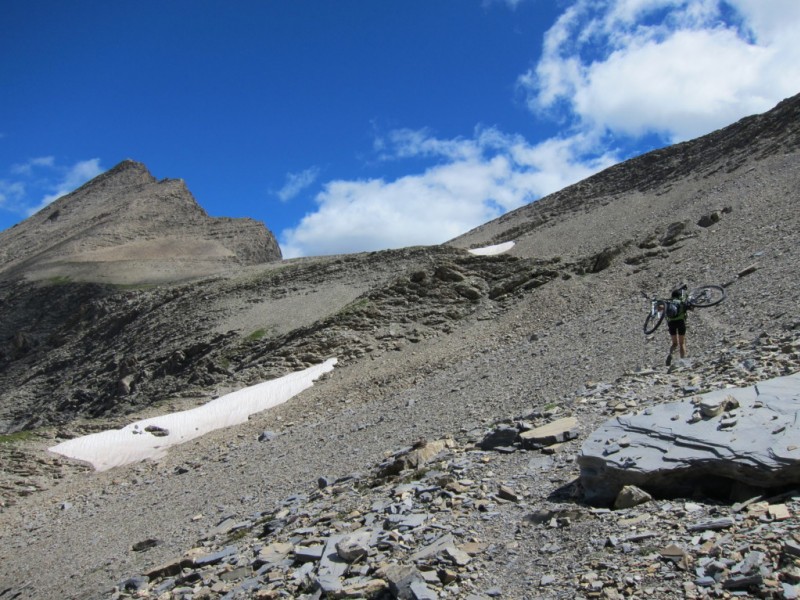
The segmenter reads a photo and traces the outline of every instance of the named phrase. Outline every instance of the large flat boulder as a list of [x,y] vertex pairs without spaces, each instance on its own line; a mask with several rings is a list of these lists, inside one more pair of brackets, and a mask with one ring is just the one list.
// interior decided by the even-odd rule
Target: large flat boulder
[[610,505],[624,486],[635,485],[658,497],[690,497],[698,494],[708,497],[729,498],[735,490],[783,489],[800,484],[800,373],[765,381],[751,387],[723,389],[677,402],[666,403],[637,413],[619,416],[608,421],[590,435],[582,446],[578,459],[581,470],[580,479],[588,502],[598,505]]

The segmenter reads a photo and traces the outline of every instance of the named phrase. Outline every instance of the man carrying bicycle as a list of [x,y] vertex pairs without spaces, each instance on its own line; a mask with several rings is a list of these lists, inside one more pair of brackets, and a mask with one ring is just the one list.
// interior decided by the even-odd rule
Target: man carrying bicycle
[[674,351],[678,348],[680,358],[685,358],[686,354],[685,338],[686,334],[686,317],[687,313],[692,307],[688,300],[688,288],[685,284],[671,292],[671,298],[666,307],[666,313],[667,323],[672,342],[670,350],[666,360],[667,365],[671,364]]
[[650,309],[645,320],[643,328],[645,335],[653,334],[666,317],[670,334],[672,338],[672,344],[666,363],[669,367],[674,351],[678,348],[681,359],[686,357],[685,337],[686,333],[686,315],[688,310],[715,306],[726,298],[726,293],[724,287],[719,285],[702,285],[689,291],[686,285],[682,286],[672,291],[670,299],[660,299],[655,297],[650,300]]

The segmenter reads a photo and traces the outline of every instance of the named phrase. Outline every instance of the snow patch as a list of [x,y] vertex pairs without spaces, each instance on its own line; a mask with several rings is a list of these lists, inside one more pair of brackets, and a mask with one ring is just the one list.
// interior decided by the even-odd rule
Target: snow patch
[[471,254],[482,256],[498,255],[508,251],[515,245],[515,241],[511,241],[491,246],[480,248],[476,248],[468,250]]
[[110,430],[69,440],[48,449],[54,453],[90,463],[98,471],[103,471],[119,466],[147,459],[157,459],[165,456],[169,447],[189,441],[214,430],[246,422],[251,415],[281,404],[308,388],[323,374],[332,370],[337,361],[334,357],[319,365],[225,395],[196,408],[138,421],[116,430]]

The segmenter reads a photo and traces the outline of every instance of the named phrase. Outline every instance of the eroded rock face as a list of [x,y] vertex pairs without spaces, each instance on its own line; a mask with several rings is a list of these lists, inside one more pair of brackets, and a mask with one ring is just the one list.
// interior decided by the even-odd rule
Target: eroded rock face
[[625,485],[634,485],[660,497],[691,497],[699,493],[711,497],[731,497],[737,490],[768,489],[772,490],[800,484],[800,431],[796,426],[800,413],[800,372],[744,388],[723,389],[679,402],[673,402],[646,409],[639,414],[616,416],[587,437],[581,449],[578,460],[587,501],[596,504],[610,504]]

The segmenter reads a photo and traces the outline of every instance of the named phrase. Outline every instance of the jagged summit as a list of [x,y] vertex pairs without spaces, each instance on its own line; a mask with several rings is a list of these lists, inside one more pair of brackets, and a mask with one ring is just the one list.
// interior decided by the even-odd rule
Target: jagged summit
[[131,160],[124,160],[113,168],[59,199],[15,227],[0,233],[0,278],[21,278],[34,279],[65,277],[69,279],[126,283],[169,281],[201,276],[227,269],[234,265],[256,264],[281,259],[280,249],[272,233],[260,223],[251,219],[210,218],[196,201],[182,179],[156,180],[144,164]]
[[144,164],[130,159],[126,159],[115,166],[82,185],[71,193],[61,197],[48,206],[42,209],[44,216],[50,217],[54,210],[60,210],[66,207],[75,208],[75,205],[80,204],[80,198],[87,195],[91,196],[92,202],[97,203],[98,199],[102,197],[107,198],[113,194],[124,190],[128,190],[147,185],[157,183],[157,179],[153,176]]
[[112,186],[124,187],[141,184],[154,183],[156,179],[144,164],[130,159],[125,159],[112,168],[90,181],[84,186],[114,185]]

